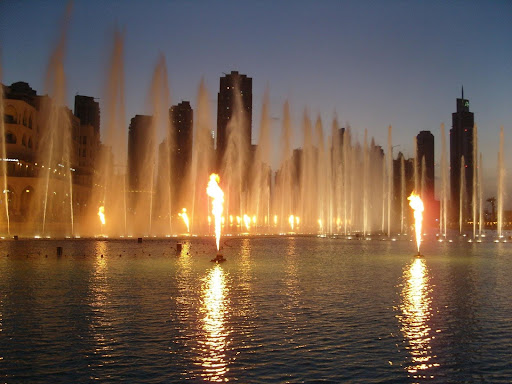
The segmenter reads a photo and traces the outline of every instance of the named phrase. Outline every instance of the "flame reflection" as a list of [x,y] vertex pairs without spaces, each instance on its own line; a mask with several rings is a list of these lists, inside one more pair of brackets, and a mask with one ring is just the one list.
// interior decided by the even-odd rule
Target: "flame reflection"
[[106,242],[97,242],[95,247],[96,257],[94,261],[93,272],[90,281],[90,295],[89,304],[92,314],[89,326],[96,344],[94,352],[95,355],[101,356],[101,364],[108,364],[111,360],[113,353],[113,346],[115,340],[106,335],[113,325],[111,315],[109,311],[110,302],[109,298],[111,290],[108,280],[108,269],[107,258],[102,255],[108,253]]
[[431,306],[432,300],[430,295],[432,291],[429,281],[428,270],[424,259],[416,258],[409,268],[404,269],[403,277],[404,281],[401,292],[402,300],[400,307],[401,313],[397,317],[401,323],[401,330],[408,344],[406,348],[409,352],[411,356],[411,361],[406,367],[407,371],[415,378],[426,378],[425,372],[433,367],[440,366],[431,360],[436,357],[432,352],[430,343],[434,336],[431,336],[432,330],[430,327],[429,322],[432,316],[432,310]]
[[201,320],[201,324],[205,334],[205,339],[198,341],[201,347],[203,371],[202,376],[205,380],[217,382],[228,381],[225,376],[228,371],[226,353],[228,342],[227,338],[229,333],[226,327],[226,319],[229,308],[229,303],[227,297],[228,290],[226,284],[226,274],[220,265],[216,264],[209,272],[204,281],[202,288],[202,305],[201,312],[205,315]]

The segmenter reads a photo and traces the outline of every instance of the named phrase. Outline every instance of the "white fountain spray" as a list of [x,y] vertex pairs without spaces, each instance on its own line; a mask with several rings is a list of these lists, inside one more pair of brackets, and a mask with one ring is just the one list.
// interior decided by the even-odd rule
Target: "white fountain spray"
[[500,132],[500,137],[498,157],[498,187],[497,210],[497,234],[499,238],[503,237],[503,212],[505,192],[504,189],[505,178],[504,157],[504,129],[501,125]]
[[478,190],[480,186],[478,182],[478,175],[480,167],[478,160],[478,129],[476,123],[473,131],[473,172],[472,179],[473,177],[472,203],[473,239],[475,239],[476,235],[478,216],[478,201],[479,203],[478,195],[479,197]]
[[448,169],[447,152],[445,129],[444,124],[441,124],[441,137],[442,141],[441,164],[441,190],[440,213],[440,235],[446,237],[447,233],[448,202],[449,191],[448,190],[449,186],[448,175],[449,167]]
[[389,238],[391,235],[391,217],[392,207],[393,185],[393,165],[392,142],[392,127],[393,126],[389,125],[388,130],[388,142],[387,165],[387,174],[388,178],[387,183],[387,195],[388,199],[387,210],[387,234]]
[[4,91],[2,83],[1,85],[2,76],[1,65],[0,67],[0,130],[0,134],[1,156],[2,156],[1,163],[1,168],[0,168],[2,180],[2,191],[3,201],[5,209],[5,213],[7,232],[10,236],[10,225],[8,193],[7,176],[7,162],[5,135],[4,106]]

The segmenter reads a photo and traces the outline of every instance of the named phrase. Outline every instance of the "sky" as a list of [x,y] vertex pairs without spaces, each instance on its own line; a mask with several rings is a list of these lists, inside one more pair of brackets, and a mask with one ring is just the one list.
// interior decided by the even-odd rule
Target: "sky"
[[[349,124],[361,141],[365,130],[383,147],[387,147],[387,127],[392,124],[394,152],[402,151],[408,156],[413,156],[413,139],[420,130],[429,130],[435,135],[436,165],[441,155],[440,124],[444,123],[448,133],[462,85],[478,126],[487,194],[495,194],[497,159],[500,125],[505,128],[505,149],[512,137],[512,1],[265,1],[207,1],[77,0],[73,2],[65,55],[68,106],[72,109],[74,94],[98,97],[101,104],[114,30],[119,27],[125,31],[125,90],[127,121],[136,114],[150,114],[147,98],[152,76],[160,54],[166,57],[171,103],[189,100],[195,107],[199,82],[204,79],[210,94],[212,125],[215,121],[216,101],[220,77],[234,69],[253,78],[253,143],[257,142],[259,118],[265,88],[269,89],[275,141],[278,142],[283,103],[289,99],[295,124],[294,148],[301,146],[300,121],[305,108],[313,119],[320,115],[327,134],[335,115],[343,126]],[[68,1],[4,0],[0,2],[0,65],[3,83],[8,85],[16,81],[26,81],[40,94],[44,93],[44,78],[49,58],[58,40],[61,23]],[[512,164],[512,153],[505,153],[505,164]]]

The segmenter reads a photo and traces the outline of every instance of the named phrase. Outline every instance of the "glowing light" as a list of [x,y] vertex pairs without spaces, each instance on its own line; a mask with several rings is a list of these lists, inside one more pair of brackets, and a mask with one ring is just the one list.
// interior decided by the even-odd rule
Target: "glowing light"
[[400,321],[402,326],[401,330],[409,344],[406,348],[409,352],[411,356],[411,361],[405,367],[409,374],[414,378],[418,378],[421,371],[425,371],[433,367],[439,367],[438,363],[432,362],[435,357],[432,351],[431,340],[435,338],[432,334],[432,330],[429,325],[432,315],[432,311],[431,307],[432,301],[431,295],[432,287],[429,283],[428,271],[424,259],[418,258],[408,268],[404,269],[402,290],[401,294],[402,298],[402,302],[400,306],[401,312],[397,317]]
[[257,221],[256,217],[257,216],[253,215],[252,220],[253,224],[255,225]]
[[273,222],[274,220],[274,225],[277,226],[277,215],[274,215]]
[[418,254],[420,254],[421,233],[424,207],[424,205],[419,195],[412,192],[408,198],[410,207],[414,210],[415,227],[416,239]]
[[100,206],[98,211],[98,215],[102,225],[105,225],[106,222],[105,217],[104,210],[104,206]]
[[222,382],[227,381],[225,376],[228,371],[226,356],[226,351],[228,348],[228,341],[229,331],[226,325],[226,318],[230,308],[229,307],[227,280],[226,275],[222,268],[217,264],[208,274],[203,281],[202,290],[203,305],[200,310],[204,316],[201,320],[201,327],[203,328],[205,337],[199,340],[200,350],[201,364],[204,370],[202,375],[207,381],[218,382]]
[[229,217],[230,224],[232,225],[233,223],[233,217],[231,214]]
[[294,215],[290,215],[289,217],[289,221],[292,232],[294,229],[294,224],[295,220]]
[[180,216],[184,222],[187,228],[187,232],[190,232],[189,220],[186,208],[183,208],[181,213],[178,214],[178,216]]
[[322,219],[318,219],[319,229],[321,231],[323,231],[323,224]]
[[249,230],[250,229],[251,219],[247,214],[244,214],[243,218],[244,224],[247,230]]
[[220,249],[221,221],[223,209],[224,193],[218,184],[220,180],[219,176],[216,174],[211,174],[210,177],[207,188],[207,192],[208,196],[212,198],[212,213],[214,217],[215,225],[215,230],[217,250],[221,250]]
[[236,216],[237,223],[238,227],[241,223],[241,217],[240,216]]
[[299,217],[295,217],[296,225],[298,226],[300,222],[300,218]]

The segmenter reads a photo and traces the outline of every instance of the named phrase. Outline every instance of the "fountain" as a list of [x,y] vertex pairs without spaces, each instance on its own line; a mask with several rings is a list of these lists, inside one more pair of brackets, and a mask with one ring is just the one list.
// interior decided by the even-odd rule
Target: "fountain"
[[[3,87],[0,82],[0,134],[0,143],[1,149],[2,163],[0,168],[2,180],[2,191],[3,201],[5,213],[5,219],[7,231],[7,234],[10,235],[10,228],[9,205],[8,193],[7,178],[7,169],[6,142],[5,122],[3,116],[4,116]],[[1,66],[0,68],[0,81],[2,80]]]
[[505,179],[504,158],[504,130],[502,125],[500,131],[500,137],[498,157],[498,185],[497,189],[498,193],[497,206],[497,232],[498,238],[503,238],[503,218],[504,196],[504,183]]
[[[183,164],[183,178],[176,179],[173,153],[180,149],[176,129],[169,117],[170,96],[165,57],[159,56],[148,91],[147,119],[148,125],[140,142],[140,152],[134,157],[125,122],[124,91],[124,35],[118,31],[114,32],[110,61],[106,74],[104,103],[102,107],[102,143],[98,147],[90,185],[85,187],[78,182],[82,174],[75,172],[77,136],[74,132],[78,120],[62,107],[65,99],[64,52],[67,31],[64,27],[49,66],[46,87],[50,96],[40,98],[41,141],[36,155],[39,169],[34,177],[39,183],[32,200],[29,219],[15,222],[25,236],[95,236],[99,234],[111,237],[142,236],[177,236],[183,234],[184,212],[188,219],[186,233],[192,235],[210,235],[210,226],[208,198],[204,193],[209,175],[214,171],[222,177],[225,194],[223,231],[232,234],[283,234],[290,231],[316,235],[370,236],[381,233],[389,238],[395,233],[406,233],[409,225],[405,202],[407,194],[413,189],[424,195],[426,160],[417,158],[416,140],[414,166],[402,156],[396,164],[393,155],[392,127],[388,126],[386,151],[365,130],[362,136],[348,126],[341,128],[336,117],[327,125],[319,116],[313,121],[305,108],[299,126],[294,126],[288,101],[282,103],[281,136],[278,145],[271,140],[272,126],[270,92],[267,88],[263,99],[257,144],[249,143],[245,130],[247,124],[238,85],[233,87],[234,112],[227,128],[226,149],[222,158],[215,159],[214,127],[208,93],[204,80],[200,81],[191,130],[192,143],[190,161]],[[473,236],[482,232],[481,158],[473,174],[473,196],[465,196],[464,179],[460,181],[459,231],[469,212],[461,212],[464,199],[472,199]],[[439,234],[446,238],[448,225],[448,160],[444,126],[440,126],[442,142]],[[2,164],[5,216],[4,232],[10,235],[12,224],[9,205],[8,165],[5,160]],[[498,216],[501,236],[504,185],[499,183]],[[301,148],[292,150],[294,131],[303,131]],[[97,215],[100,206],[108,220],[100,225]],[[474,160],[478,158],[478,139],[475,126]],[[3,159],[10,156],[2,143]],[[85,201],[79,203],[77,195],[86,195]],[[278,163],[273,170],[270,163],[275,157]],[[5,138],[5,122],[0,128]],[[503,163],[498,171],[503,175]]]

